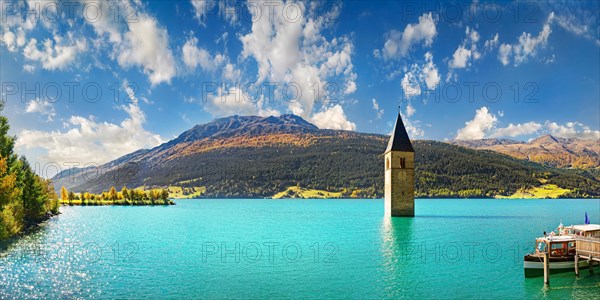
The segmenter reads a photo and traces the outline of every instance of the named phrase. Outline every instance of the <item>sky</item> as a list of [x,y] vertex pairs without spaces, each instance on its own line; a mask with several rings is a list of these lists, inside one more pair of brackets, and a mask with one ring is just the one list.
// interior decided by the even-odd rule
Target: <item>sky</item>
[[459,139],[506,138],[527,141],[544,134],[587,139],[600,139],[600,3],[595,1],[506,2],[336,1],[141,1],[137,0],[107,1],[2,1],[1,5],[0,40],[0,71],[1,95],[13,134],[18,136],[16,149],[48,173],[53,167],[99,165],[139,149],[157,146],[199,123],[235,114],[264,116],[294,113],[322,128],[389,134],[399,111],[412,139],[454,140]]

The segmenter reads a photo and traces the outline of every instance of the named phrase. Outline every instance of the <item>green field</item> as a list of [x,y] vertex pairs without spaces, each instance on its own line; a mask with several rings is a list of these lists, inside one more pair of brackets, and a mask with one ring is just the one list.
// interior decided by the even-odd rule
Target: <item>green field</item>
[[278,193],[272,197],[273,199],[290,198],[300,198],[311,199],[332,198],[341,198],[343,193],[341,192],[332,192],[321,190],[301,188],[302,187],[293,186],[288,188],[284,191]]
[[571,191],[572,190],[561,188],[554,184],[546,184],[541,186],[528,189],[522,189],[518,191],[512,195],[508,196],[496,196],[496,198],[507,199],[539,199],[554,198],[558,198],[562,196]]

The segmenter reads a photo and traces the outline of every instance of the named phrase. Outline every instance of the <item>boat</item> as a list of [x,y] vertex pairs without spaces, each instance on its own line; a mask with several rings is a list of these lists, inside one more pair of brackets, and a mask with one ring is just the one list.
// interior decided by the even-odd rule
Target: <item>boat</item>
[[[524,269],[525,277],[532,277],[543,276],[544,268],[544,255],[549,252],[549,269],[551,274],[563,272],[574,271],[577,237],[600,237],[600,225],[594,224],[574,225],[566,227],[560,224],[557,230],[536,239],[535,252],[524,256]],[[579,260],[579,269],[588,267],[588,260]]]

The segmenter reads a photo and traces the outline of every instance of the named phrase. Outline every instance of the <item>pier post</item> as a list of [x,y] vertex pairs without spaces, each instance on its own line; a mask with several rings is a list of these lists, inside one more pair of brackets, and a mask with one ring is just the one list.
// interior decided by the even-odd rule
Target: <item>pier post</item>
[[578,278],[579,276],[579,256],[577,253],[575,256],[575,274]]
[[588,263],[590,274],[593,274],[594,273],[593,266],[595,261],[592,258],[590,254],[590,260],[589,258]]
[[544,262],[543,260],[544,268],[544,285],[549,285],[550,270],[549,269],[549,252],[545,252],[544,255]]

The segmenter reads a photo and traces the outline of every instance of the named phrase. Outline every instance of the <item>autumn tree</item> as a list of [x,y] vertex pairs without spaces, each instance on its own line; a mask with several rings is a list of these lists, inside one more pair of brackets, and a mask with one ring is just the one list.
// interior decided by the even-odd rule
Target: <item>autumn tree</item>
[[109,199],[114,201],[118,199],[118,195],[116,190],[114,186],[109,190]]
[[60,191],[61,199],[61,200],[65,201],[68,200],[68,191],[64,185],[61,188],[61,193]]
[[125,187],[127,186],[124,186],[121,192],[123,197],[125,200],[129,200],[130,198],[130,196],[127,188]]

